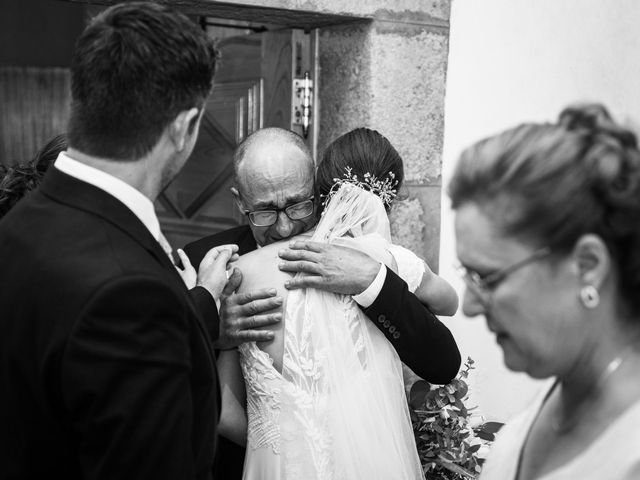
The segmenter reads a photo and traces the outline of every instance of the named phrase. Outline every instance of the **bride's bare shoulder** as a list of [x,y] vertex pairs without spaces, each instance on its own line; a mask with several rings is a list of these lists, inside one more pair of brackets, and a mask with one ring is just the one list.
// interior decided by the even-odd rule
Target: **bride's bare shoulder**
[[250,252],[243,255],[237,260],[236,265],[240,268],[259,268],[273,263],[277,264],[279,261],[278,252],[283,249],[287,248],[290,242],[299,239],[310,239],[309,235],[302,234],[289,239],[267,245]]
[[265,246],[240,256],[236,263],[239,268],[246,267],[252,268],[250,267],[270,262],[271,262],[278,257],[277,252],[286,246],[286,242],[279,242]]

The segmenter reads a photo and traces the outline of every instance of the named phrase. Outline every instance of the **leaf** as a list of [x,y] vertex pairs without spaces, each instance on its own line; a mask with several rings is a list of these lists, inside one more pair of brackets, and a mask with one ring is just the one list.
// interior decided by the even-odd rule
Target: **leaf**
[[493,441],[495,438],[495,433],[497,433],[504,424],[500,422],[487,422],[474,429],[476,435],[480,438],[487,441]]
[[412,423],[414,423],[418,421],[419,419],[418,415],[416,413],[413,409],[410,409],[409,412],[410,412],[410,416]]
[[426,397],[430,390],[431,386],[429,383],[423,380],[417,380],[412,386],[410,390],[409,399],[409,405],[414,409],[418,408],[424,404]]
[[460,381],[460,386],[459,384],[458,391],[459,393],[461,398],[463,398],[467,395],[468,391],[468,385],[464,382]]
[[481,444],[471,445],[467,450],[468,452],[473,453],[477,452],[481,447]]
[[473,479],[477,477],[471,472],[455,464],[451,463],[441,460],[436,460],[436,462],[443,467],[466,478]]
[[486,422],[480,426],[475,430],[479,430],[488,433],[494,434],[498,432],[502,427],[505,423],[497,422]]
[[495,436],[494,434],[486,433],[482,431],[476,431],[476,436],[481,439],[487,441],[493,441],[495,440]]
[[438,458],[444,462],[451,463],[455,462],[455,456],[449,451],[444,451],[438,455]]

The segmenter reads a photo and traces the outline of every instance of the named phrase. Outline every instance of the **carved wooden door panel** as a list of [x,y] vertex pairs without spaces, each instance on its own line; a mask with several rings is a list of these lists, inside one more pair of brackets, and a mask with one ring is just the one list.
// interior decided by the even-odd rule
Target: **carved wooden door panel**
[[207,102],[198,138],[193,152],[180,173],[157,199],[155,207],[164,233],[174,248],[181,247],[190,242],[211,234],[245,223],[246,219],[238,212],[230,192],[233,180],[232,155],[237,145],[252,132],[262,127],[275,126],[292,129],[291,109],[293,76],[302,68],[301,57],[309,64],[309,43],[303,45],[299,40],[306,36],[300,31],[285,29],[255,34],[228,37],[216,42],[221,55],[215,77],[213,91]]

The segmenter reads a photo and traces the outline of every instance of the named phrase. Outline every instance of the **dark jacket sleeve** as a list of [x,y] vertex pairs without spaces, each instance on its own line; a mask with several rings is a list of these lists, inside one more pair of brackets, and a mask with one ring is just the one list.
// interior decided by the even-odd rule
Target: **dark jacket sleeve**
[[136,276],[111,282],[102,288],[88,301],[69,338],[61,366],[61,378],[66,409],[79,439],[77,449],[84,478],[93,480],[138,479],[196,479],[196,468],[192,444],[192,434],[194,419],[190,385],[191,365],[190,310],[187,304],[172,287],[154,278]]
[[192,299],[196,305],[198,312],[200,313],[208,331],[212,342],[214,342],[219,338],[220,321],[218,309],[212,294],[203,287],[197,286],[189,291]]
[[418,298],[408,290],[407,284],[390,269],[387,269],[386,279],[380,293],[372,305],[363,310],[366,314],[383,333],[392,344],[405,364],[419,376],[432,383],[441,384],[449,383],[456,375],[460,367],[461,357],[456,342],[448,328],[420,302]]

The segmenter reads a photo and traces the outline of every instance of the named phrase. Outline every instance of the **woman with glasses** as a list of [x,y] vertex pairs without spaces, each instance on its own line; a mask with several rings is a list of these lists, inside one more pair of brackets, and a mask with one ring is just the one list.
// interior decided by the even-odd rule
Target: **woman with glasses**
[[[233,366],[230,354],[223,353],[218,360],[221,378],[235,391],[237,417],[233,420],[228,409],[221,419],[221,432],[235,432],[235,438],[241,440],[247,428],[248,436],[244,475],[246,479],[402,479],[423,479],[407,405],[400,358],[384,333],[369,320],[351,297],[312,289],[285,291],[283,285],[291,276],[278,269],[278,251],[287,245],[275,243],[241,257],[236,266],[244,273],[240,293],[274,286],[284,294],[283,325],[271,343],[249,343],[239,346],[240,362],[246,388],[247,420],[239,407],[244,403],[244,393],[236,381],[226,381]],[[316,176],[316,190],[320,205],[319,222],[314,230],[296,238],[306,238],[319,243],[334,243],[362,251],[384,263],[397,272],[421,300],[440,313],[453,314],[457,307],[457,295],[448,283],[436,275],[415,254],[391,244],[388,211],[403,178],[403,160],[386,138],[372,130],[361,128],[348,133],[334,141],[326,150]],[[400,332],[381,314],[376,320],[398,339]],[[274,219],[253,215],[252,222],[267,223]],[[286,215],[298,215],[297,210],[285,211]]]
[[555,124],[523,124],[477,143],[463,152],[448,189],[456,215],[457,252],[467,285],[462,308],[467,316],[483,315],[502,350],[506,367],[538,379],[549,379],[546,387],[530,407],[501,430],[480,478],[505,480],[634,479],[640,478],[640,222],[640,153],[635,135],[614,122],[602,105],[588,105],[564,109]]

